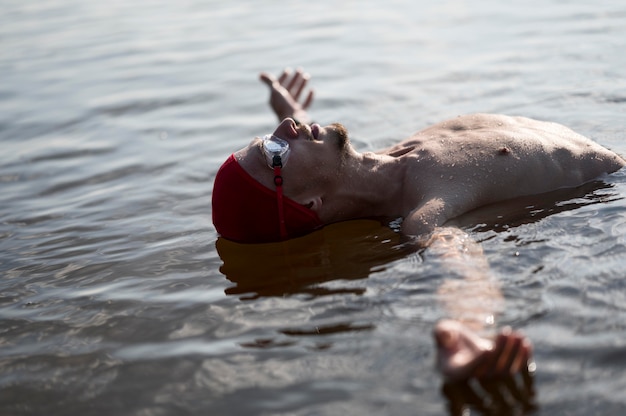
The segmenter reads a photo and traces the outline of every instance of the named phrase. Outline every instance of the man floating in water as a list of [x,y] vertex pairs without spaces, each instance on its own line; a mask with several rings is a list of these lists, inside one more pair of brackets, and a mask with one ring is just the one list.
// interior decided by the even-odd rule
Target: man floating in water
[[500,296],[489,276],[489,269],[478,245],[449,223],[456,217],[487,204],[577,186],[625,166],[625,160],[609,150],[559,124],[503,115],[479,114],[460,116],[425,129],[394,146],[377,152],[358,152],[351,144],[346,129],[339,123],[323,127],[310,121],[307,111],[313,99],[313,91],[305,92],[309,76],[299,70],[283,72],[278,79],[264,72],[260,78],[271,89],[270,103],[280,122],[274,132],[252,142],[230,156],[217,173],[213,193],[213,223],[221,237],[240,243],[268,243],[299,237],[327,224],[361,218],[402,218],[401,232],[433,252],[451,273],[463,277],[465,283],[457,281],[444,283],[439,292],[443,303],[454,319],[439,322],[433,331],[438,348],[438,364],[445,378],[451,380],[483,379],[526,371],[531,357],[531,343],[519,333],[504,328],[493,340],[478,336],[479,330],[493,318],[493,308],[487,300],[497,301]]

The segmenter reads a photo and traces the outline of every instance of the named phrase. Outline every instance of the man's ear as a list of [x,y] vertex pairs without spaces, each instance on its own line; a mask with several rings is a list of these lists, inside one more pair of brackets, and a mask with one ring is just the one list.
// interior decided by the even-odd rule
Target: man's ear
[[315,197],[311,199],[310,199],[304,204],[303,205],[312,210],[315,212],[319,212],[321,208],[323,203],[321,197]]

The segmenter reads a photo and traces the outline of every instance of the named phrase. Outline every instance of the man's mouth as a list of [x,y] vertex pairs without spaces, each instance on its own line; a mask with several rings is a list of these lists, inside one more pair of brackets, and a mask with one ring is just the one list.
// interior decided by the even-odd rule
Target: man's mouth
[[321,127],[317,124],[308,125],[304,124],[302,124],[296,128],[299,133],[303,133],[307,140],[312,141],[318,141],[319,139],[320,129]]
[[313,124],[309,127],[311,127],[311,133],[314,140],[319,140],[320,127],[319,124]]

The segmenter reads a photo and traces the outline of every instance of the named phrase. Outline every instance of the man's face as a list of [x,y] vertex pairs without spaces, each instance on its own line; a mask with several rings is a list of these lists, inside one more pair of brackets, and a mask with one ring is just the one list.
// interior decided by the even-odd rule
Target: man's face
[[336,123],[323,127],[317,124],[307,125],[303,124],[298,127],[292,119],[288,118],[279,124],[273,134],[281,139],[289,141],[291,145],[300,141],[317,143],[319,144],[326,143],[329,145],[335,145],[335,149],[341,152],[345,151],[349,143],[347,131],[343,125]]
[[[290,149],[289,159],[282,169],[285,195],[297,201],[309,197],[314,193],[318,194],[334,184],[338,176],[344,161],[351,149],[346,129],[341,124],[334,124],[324,127],[314,124],[297,126],[292,119],[287,118],[280,123],[273,133],[277,137],[288,142]],[[247,154],[244,168],[254,177],[266,186],[273,188],[273,171],[268,166],[263,152],[261,139],[254,139],[245,150]]]

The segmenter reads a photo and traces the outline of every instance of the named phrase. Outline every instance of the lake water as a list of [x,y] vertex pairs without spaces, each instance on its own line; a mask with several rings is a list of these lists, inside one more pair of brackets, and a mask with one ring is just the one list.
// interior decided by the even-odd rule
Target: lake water
[[[239,247],[219,240],[211,223],[211,188],[216,169],[228,155],[276,125],[257,75],[262,70],[278,72],[287,65],[307,68],[318,95],[310,114],[320,123],[343,122],[351,132],[354,145],[361,150],[381,148],[435,122],[470,112],[509,113],[560,122],[622,154],[626,154],[626,4],[621,0],[440,1],[168,1],[3,0],[0,18],[0,142],[0,415],[440,415],[448,413],[435,369],[432,325],[446,314],[433,297],[445,273],[425,255],[400,250],[394,233],[370,222],[356,222],[325,230],[281,249]],[[624,415],[626,403],[626,170],[570,194],[551,196],[528,207],[494,207],[467,219],[466,227],[481,245],[502,287],[507,307],[495,323],[521,329],[534,341],[539,415]]]

